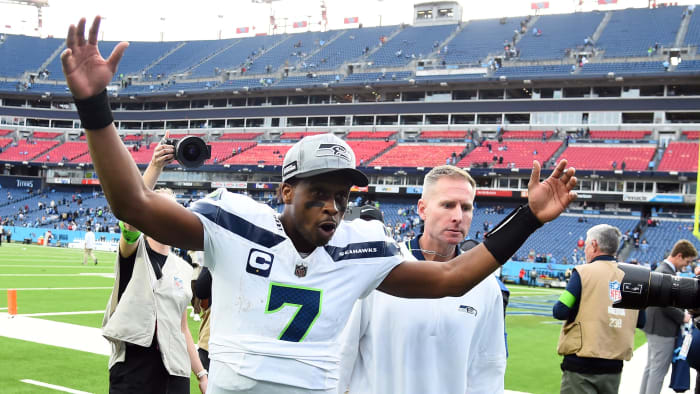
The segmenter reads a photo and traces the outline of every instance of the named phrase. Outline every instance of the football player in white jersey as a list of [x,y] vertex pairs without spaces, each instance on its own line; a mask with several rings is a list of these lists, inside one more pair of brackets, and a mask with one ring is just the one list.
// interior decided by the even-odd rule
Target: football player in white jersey
[[[405,299],[374,291],[363,300],[357,302],[345,331],[339,393],[381,394],[386,393],[419,394],[428,393],[498,393],[504,391],[504,377],[506,366],[506,349],[504,333],[503,299],[498,281],[494,275],[489,276],[461,297],[448,297],[437,299]],[[472,219],[476,183],[466,171],[449,164],[433,168],[424,178],[422,196],[417,205],[417,211],[424,223],[422,234],[400,244],[402,254],[406,260],[448,261],[461,253],[459,245],[467,235]]]
[[69,28],[65,50],[61,56],[64,73],[86,132],[91,156],[107,199],[116,217],[131,224],[159,242],[190,250],[204,250],[206,264],[212,272],[212,319],[210,343],[211,371],[208,386],[208,393],[334,393],[337,389],[340,352],[339,337],[356,299],[368,295],[375,287],[391,295],[412,298],[435,298],[463,295],[504,263],[537,228],[558,216],[575,197],[576,172],[562,161],[545,181],[539,183],[540,165],[534,162],[528,190],[529,205],[520,207],[495,228],[482,244],[446,262],[403,262],[396,244],[386,236],[381,224],[361,221],[341,223],[352,184],[363,186],[369,184],[366,176],[355,168],[355,155],[346,143],[330,134],[304,138],[290,149],[283,162],[281,197],[286,207],[279,217],[274,210],[247,197],[219,190],[187,209],[145,187],[134,161],[123,145],[115,128],[106,90],[129,43],[119,43],[107,60],[103,59],[97,47],[100,17],[96,17],[85,40],[85,19]]

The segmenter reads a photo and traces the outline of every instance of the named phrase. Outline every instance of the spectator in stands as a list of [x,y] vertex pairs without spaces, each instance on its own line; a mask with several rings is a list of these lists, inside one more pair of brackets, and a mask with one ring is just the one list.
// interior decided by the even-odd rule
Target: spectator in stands
[[[506,357],[504,330],[503,299],[497,277],[490,275],[468,293],[460,297],[435,300],[406,300],[375,291],[362,301],[356,303],[344,334],[347,338],[340,370],[349,370],[354,363],[351,374],[341,373],[340,393],[347,387],[350,393],[379,394],[398,392],[406,394],[474,392],[494,393],[503,392]],[[469,231],[476,185],[468,173],[454,166],[441,166],[433,169],[425,177],[422,197],[418,202],[418,212],[424,223],[423,233],[400,246],[402,255],[407,261],[420,260],[446,261],[462,253],[459,246]],[[455,312],[467,304],[478,312],[469,320]],[[442,335],[438,338],[424,328],[434,324],[436,320],[440,321]],[[394,366],[402,364],[409,373]],[[448,374],[450,379],[442,378]]]
[[[644,331],[647,337],[648,347],[648,356],[641,383],[640,394],[656,394],[661,392],[663,381],[673,357],[676,336],[681,325],[690,321],[690,315],[682,309],[673,307],[648,307],[646,311],[648,318]],[[655,271],[665,274],[677,275],[698,256],[698,252],[690,241],[682,239],[675,244],[669,256],[663,262],[659,264]]]
[[633,354],[635,327],[643,327],[645,318],[644,313],[633,310],[625,310],[624,313],[614,311],[614,300],[613,285],[621,280],[624,275],[617,267],[617,263],[614,256],[620,241],[621,234],[618,228],[605,224],[600,224],[589,229],[586,235],[585,259],[587,264],[575,267],[566,288],[553,308],[553,318],[565,321],[558,341],[557,352],[564,357],[561,366],[563,372],[560,391],[563,394],[597,392],[602,393],[617,393],[619,386],[624,360],[630,360]]

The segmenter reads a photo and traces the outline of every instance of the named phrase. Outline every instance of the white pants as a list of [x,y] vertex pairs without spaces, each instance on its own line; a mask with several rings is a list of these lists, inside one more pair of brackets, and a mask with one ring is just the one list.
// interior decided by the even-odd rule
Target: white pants
[[336,394],[337,390],[333,389],[329,390],[313,390],[265,381],[258,381],[241,375],[237,373],[227,364],[216,360],[211,360],[207,390],[207,394]]

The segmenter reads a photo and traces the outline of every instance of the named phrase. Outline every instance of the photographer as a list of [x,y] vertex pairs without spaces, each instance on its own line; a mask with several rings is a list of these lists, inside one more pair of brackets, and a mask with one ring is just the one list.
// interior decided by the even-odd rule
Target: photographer
[[[119,253],[115,267],[116,279],[103,322],[103,335],[110,341],[112,348],[109,364],[109,393],[189,393],[190,368],[197,376],[202,394],[206,391],[207,379],[206,372],[200,361],[187,324],[186,308],[192,296],[189,286],[192,270],[189,264],[171,252],[170,247],[140,233],[136,228],[120,221],[122,232],[119,243]],[[154,187],[163,167],[173,160],[173,146],[160,144],[155,148],[152,160],[143,176],[144,183],[150,190]],[[174,194],[168,189],[157,189],[155,192],[175,201]]]
[[633,351],[635,328],[643,328],[645,316],[643,311],[625,310],[612,307],[614,300],[620,297],[620,282],[625,275],[619,268],[614,255],[620,242],[621,234],[617,228],[606,224],[600,224],[589,229],[586,235],[584,251],[587,264],[574,267],[571,278],[566,288],[553,308],[553,316],[557,319],[567,321],[562,327],[556,352],[564,356],[561,366],[563,372],[561,384],[561,393],[587,393],[591,392],[612,393],[618,392],[624,360],[631,360]]

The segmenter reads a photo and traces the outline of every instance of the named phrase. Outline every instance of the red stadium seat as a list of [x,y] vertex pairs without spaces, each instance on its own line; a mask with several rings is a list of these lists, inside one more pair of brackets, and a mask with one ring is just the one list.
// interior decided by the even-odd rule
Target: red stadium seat
[[395,146],[387,152],[371,162],[371,166],[404,167],[433,167],[445,164],[446,160],[453,152],[460,153],[465,146],[456,144],[448,145],[405,144]]
[[356,158],[356,165],[359,166],[361,161],[365,164],[369,163],[369,161],[395,144],[397,142],[392,140],[393,141],[372,141],[370,144],[366,141],[347,141],[349,145],[354,151]]
[[41,139],[53,139],[59,137],[63,135],[63,133],[57,132],[48,132],[34,131],[32,135],[34,137],[32,138]]
[[8,145],[13,141],[11,138],[0,138],[0,148],[3,148]]
[[652,134],[652,131],[612,131],[594,130],[590,130],[590,137],[594,139],[621,139],[630,140],[643,139]]
[[631,171],[634,170],[638,171],[647,170],[649,163],[652,159],[656,148],[652,146],[647,147],[613,146],[580,146],[574,145],[569,147],[561,154],[560,159],[567,159],[569,166],[579,169],[588,170],[612,170],[612,162],[618,163],[616,169],[621,169],[623,160],[626,165],[625,170]]
[[11,146],[4,149],[2,153],[0,153],[0,161],[29,161],[46,152],[58,144],[58,141],[44,140],[38,140],[31,143],[27,143],[26,140],[20,140],[16,146]]
[[424,131],[420,133],[419,138],[424,139],[434,139],[438,138],[455,139],[462,139],[466,138],[468,131]]
[[352,131],[347,134],[346,139],[350,140],[351,139],[383,139],[388,138],[394,135],[397,131]]
[[225,133],[219,137],[219,140],[253,140],[257,138],[259,136],[263,134],[264,133],[258,133],[253,132],[249,133]]
[[659,171],[672,171],[693,172],[697,172],[698,168],[698,150],[700,144],[692,142],[670,142],[664,153],[658,168]]
[[[474,163],[488,163],[495,168],[507,168],[513,163],[515,168],[531,168],[533,160],[537,160],[542,164],[551,159],[554,154],[562,145],[563,141],[510,141],[499,143],[492,141],[484,141],[481,146],[477,147],[457,164],[461,167],[469,167]],[[500,159],[494,162],[493,157],[503,157],[503,161],[499,163]],[[492,152],[488,151],[488,144],[492,145]],[[507,150],[499,150],[499,147],[507,146]]]
[[212,148],[211,157],[205,164],[214,164],[214,160],[216,159],[216,164],[220,164],[232,157],[239,147],[241,148],[241,152],[244,152],[249,149],[255,146],[257,142],[247,141],[245,142],[211,142],[210,144]]
[[48,162],[57,163],[62,161],[64,156],[69,162],[88,153],[88,147],[87,143],[78,141],[70,141],[62,144],[47,153],[50,157],[50,159],[46,161],[45,155],[37,157],[34,161],[41,162]]
[[[281,165],[285,154],[290,149],[292,145],[285,145],[276,144],[272,145],[258,145],[232,157],[224,162],[223,164],[230,164],[255,165],[259,164],[270,165]],[[279,153],[272,153],[275,151],[279,151]]]
[[700,131],[683,131],[682,133],[687,139],[694,140],[700,139]]
[[553,135],[553,131],[519,131],[516,130],[512,131],[505,131],[502,135],[503,139],[541,139],[544,132],[546,137],[548,140]]
[[284,132],[280,137],[280,139],[285,140],[299,140],[303,138],[303,137],[321,134],[325,134],[325,132]]
[[4,129],[0,129],[0,136],[4,136],[10,134],[13,130]]

